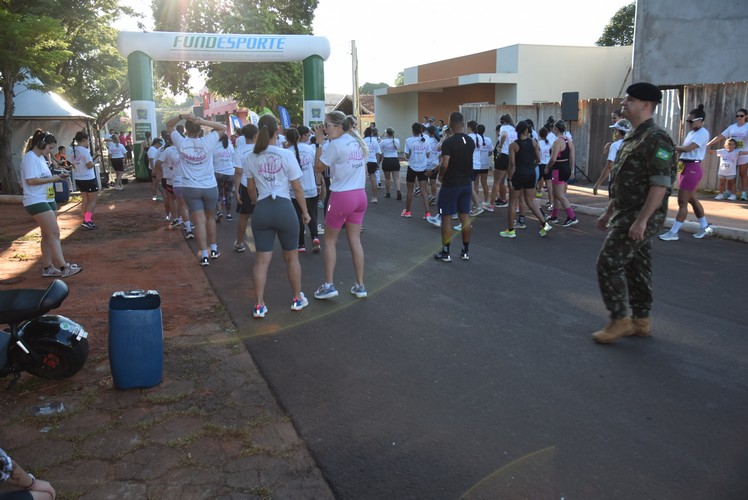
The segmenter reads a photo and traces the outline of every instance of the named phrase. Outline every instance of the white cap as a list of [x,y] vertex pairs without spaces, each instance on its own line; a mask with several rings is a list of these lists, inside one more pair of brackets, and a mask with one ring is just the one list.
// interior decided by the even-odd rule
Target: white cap
[[626,119],[620,119],[614,124],[609,126],[609,128],[612,128],[623,131],[623,132],[627,133],[631,130],[631,126],[630,122]]

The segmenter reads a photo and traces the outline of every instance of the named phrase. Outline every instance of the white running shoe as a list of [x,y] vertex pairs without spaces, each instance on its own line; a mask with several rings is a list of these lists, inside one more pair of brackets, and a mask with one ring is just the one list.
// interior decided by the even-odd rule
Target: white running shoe
[[707,226],[707,227],[694,234],[693,237],[697,239],[701,239],[707,236],[711,236],[714,232],[712,227],[711,226]]
[[677,234],[670,231],[666,231],[668,232],[662,234],[658,236],[660,240],[667,241],[678,241],[679,238]]

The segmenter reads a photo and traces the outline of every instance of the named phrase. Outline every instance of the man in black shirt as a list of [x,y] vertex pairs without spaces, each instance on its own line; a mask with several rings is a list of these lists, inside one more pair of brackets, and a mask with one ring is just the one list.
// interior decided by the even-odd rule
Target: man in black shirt
[[450,252],[451,228],[451,214],[458,213],[462,226],[463,247],[461,253],[461,260],[469,260],[469,244],[472,231],[471,220],[469,215],[471,204],[472,189],[473,153],[475,149],[475,143],[469,136],[463,133],[464,123],[464,116],[457,111],[450,114],[449,127],[453,134],[442,143],[441,158],[439,173],[441,180],[441,188],[439,192],[438,205],[441,218],[442,251],[435,255],[435,259],[445,262],[451,262]]

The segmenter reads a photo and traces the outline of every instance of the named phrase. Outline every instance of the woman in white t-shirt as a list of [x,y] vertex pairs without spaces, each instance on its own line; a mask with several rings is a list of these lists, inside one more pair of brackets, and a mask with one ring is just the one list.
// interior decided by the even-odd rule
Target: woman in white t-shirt
[[97,228],[92,219],[96,207],[99,188],[95,173],[93,159],[90,153],[89,146],[89,136],[85,131],[80,131],[75,134],[67,155],[74,168],[76,185],[81,194],[81,207],[84,215],[84,219],[81,225],[83,228],[91,230]]
[[127,152],[126,147],[119,142],[119,138],[116,134],[112,134],[111,139],[106,141],[106,144],[108,151],[109,158],[116,176],[115,180],[114,189],[119,190],[123,190],[122,179],[124,172],[124,159]]
[[400,143],[399,139],[395,137],[395,131],[391,128],[385,129],[385,136],[379,144],[382,155],[382,168],[385,178],[385,198],[391,198],[391,192],[390,187],[393,182],[396,193],[396,199],[401,201],[402,197],[400,189],[400,164],[398,154]]
[[[509,145],[518,139],[517,134],[515,129],[513,120],[510,114],[506,114],[500,117],[500,125],[496,126],[497,142],[494,149],[494,179],[490,199],[483,203],[488,203],[488,208],[493,208],[497,195],[499,198],[497,202],[499,207],[504,207],[508,205],[507,196],[507,187],[505,181],[509,164]],[[486,208],[486,204],[482,207]]]
[[234,175],[234,168],[233,164],[234,148],[230,142],[228,136],[224,133],[214,148],[213,153],[213,162],[218,190],[218,203],[216,209],[216,222],[220,222],[223,216],[222,208],[225,211],[227,222],[233,219],[231,212]]
[[631,129],[631,123],[626,119],[621,119],[609,127],[614,129],[614,142],[607,144],[607,160],[605,166],[593,188],[593,195],[597,195],[599,186],[604,182],[607,182],[608,188],[610,184],[610,173],[616,157],[625,136]]
[[[316,173],[314,169],[315,148],[307,143],[310,133],[310,129],[304,125],[297,128],[290,128],[286,130],[286,137],[287,149],[293,153],[300,166],[302,173],[300,180],[304,194],[306,206],[310,219],[307,225],[312,239],[312,249],[314,253],[319,253],[321,249],[317,224],[317,205],[319,198],[319,190],[316,180]],[[305,239],[305,232],[302,209],[292,197],[292,202],[296,211],[299,225],[298,253],[306,252]]]
[[241,135],[237,140],[237,145],[235,149],[233,160],[234,170],[234,192],[237,193],[237,212],[239,215],[236,232],[236,238],[234,244],[234,250],[239,253],[246,251],[246,246],[244,242],[249,218],[254,210],[254,204],[250,198],[247,186],[248,182],[245,167],[246,159],[253,150],[258,130],[256,125],[249,123],[241,129]]
[[417,122],[412,124],[412,136],[406,139],[404,149],[405,158],[408,160],[408,166],[406,174],[406,202],[405,209],[401,212],[401,217],[409,218],[412,217],[411,208],[412,202],[415,192],[414,188],[417,180],[424,208],[424,220],[431,215],[428,208],[427,183],[428,177],[426,172],[427,168],[428,160],[430,156],[430,145],[423,133],[423,125]]
[[714,233],[707,221],[703,206],[699,200],[696,191],[703,176],[702,161],[704,160],[709,139],[709,133],[703,126],[705,118],[704,105],[700,103],[697,108],[690,111],[685,121],[690,129],[682,145],[676,146],[675,150],[679,155],[679,162],[682,166],[679,178],[678,201],[679,209],[671,229],[658,237],[664,241],[678,241],[678,233],[688,213],[688,206],[691,205],[700,225],[700,231],[694,234],[694,238],[701,239]]
[[[488,152],[486,152],[486,157],[485,166],[482,157],[482,151],[487,147],[486,138],[482,135],[485,131],[485,127],[478,124],[474,119],[466,123],[467,134],[475,144],[475,148],[473,152],[473,203],[476,207],[480,206],[489,211],[493,211],[493,203],[491,203],[490,196],[488,189],[487,177],[489,169],[488,160]],[[482,186],[484,203],[479,203],[479,192]],[[478,126],[482,126],[482,132],[478,132]],[[491,151],[492,145],[487,150]]]
[[[169,131],[173,143],[179,152],[180,158],[181,182],[182,196],[187,207],[191,218],[198,247],[200,264],[205,267],[210,264],[209,259],[217,259],[220,255],[217,244],[214,213],[218,198],[218,191],[213,166],[213,150],[219,139],[219,135],[226,130],[226,125],[205,120],[190,114],[176,116],[167,121],[166,125]],[[187,136],[183,137],[174,127],[182,119],[186,119],[185,128]],[[203,137],[199,137],[202,125],[213,130]]]
[[367,146],[354,129],[355,119],[338,111],[334,111],[326,115],[323,125],[315,126],[314,131],[317,144],[324,144],[326,135],[329,142],[326,148],[320,147],[316,150],[315,163],[316,171],[321,172],[329,167],[331,175],[330,194],[325,222],[324,245],[324,263],[325,281],[314,294],[316,299],[327,299],[339,295],[333,283],[336,260],[336,246],[339,234],[345,223],[348,242],[352,256],[356,281],[350,292],[360,299],[368,296],[364,284],[364,252],[360,238],[361,227],[367,207],[367,199],[365,190]]
[[367,171],[370,181],[371,193],[371,203],[378,203],[377,193],[378,191],[377,182],[377,171],[382,158],[379,142],[373,133],[375,129],[367,127],[364,132],[364,141],[368,147],[369,153],[367,159]]
[[160,138],[154,138],[147,152],[148,164],[148,169],[151,181],[152,201],[161,201],[163,197],[159,194],[161,186],[161,180],[160,173],[156,168],[156,163],[158,160],[159,153],[163,145],[163,140]]
[[65,261],[60,240],[60,230],[57,221],[54,182],[65,181],[69,176],[65,170],[56,175],[52,174],[44,158],[54,151],[57,141],[53,135],[47,132],[37,129],[27,143],[20,165],[24,208],[34,219],[41,229],[41,248],[43,268],[42,277],[69,277],[82,271],[82,267],[75,264],[70,264]]
[[298,240],[299,226],[290,195],[291,189],[302,212],[302,219],[305,224],[310,220],[301,183],[302,171],[292,152],[275,146],[278,134],[278,123],[272,115],[263,115],[258,122],[259,130],[253,151],[248,155],[244,166],[247,174],[249,195],[255,204],[254,212],[251,223],[256,247],[256,256],[253,268],[253,280],[257,303],[253,310],[253,318],[264,318],[268,311],[264,301],[264,294],[268,270],[272,257],[276,235],[280,242],[293,294],[291,309],[298,312],[309,304],[301,289],[301,269],[298,257]]
[[[721,145],[727,139],[733,138],[736,142],[738,152],[748,151],[748,111],[742,107],[736,114],[736,123],[732,124],[728,127],[719,135],[710,140],[706,149],[710,149],[712,145],[717,144]],[[748,201],[748,155],[739,155],[738,162],[738,172],[740,180],[740,187],[741,193],[740,200]]]

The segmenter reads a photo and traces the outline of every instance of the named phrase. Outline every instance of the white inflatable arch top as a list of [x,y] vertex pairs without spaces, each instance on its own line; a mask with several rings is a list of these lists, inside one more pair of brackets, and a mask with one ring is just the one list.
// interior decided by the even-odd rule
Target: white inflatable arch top
[[325,60],[330,56],[330,44],[326,37],[305,35],[269,34],[221,34],[162,32],[118,32],[118,48],[121,54],[126,57],[133,52],[139,51],[158,61],[205,61],[228,62],[280,62],[301,61],[314,54]]

